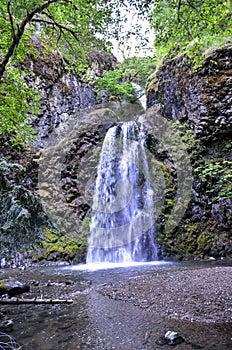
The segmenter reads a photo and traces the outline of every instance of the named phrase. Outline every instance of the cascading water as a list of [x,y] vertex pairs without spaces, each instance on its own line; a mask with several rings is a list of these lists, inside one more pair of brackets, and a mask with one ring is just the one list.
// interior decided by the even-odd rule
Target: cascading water
[[148,164],[144,140],[144,132],[139,130],[135,122],[127,122],[113,127],[108,130],[103,145],[98,167],[95,191],[93,202],[93,215],[91,220],[90,231],[89,246],[87,256],[87,263],[91,263],[110,262],[115,263],[152,261],[157,259],[157,251],[154,242],[154,200],[153,192],[151,188]]

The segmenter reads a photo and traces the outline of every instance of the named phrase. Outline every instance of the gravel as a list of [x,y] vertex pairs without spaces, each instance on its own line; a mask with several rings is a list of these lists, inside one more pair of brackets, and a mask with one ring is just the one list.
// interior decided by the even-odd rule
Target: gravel
[[158,272],[143,276],[133,277],[127,282],[122,283],[118,282],[111,285],[104,286],[99,289],[100,293],[115,300],[120,300],[131,303],[143,309],[157,313],[161,316],[173,319],[203,322],[210,323],[227,323],[232,322],[232,267],[216,267],[212,268],[204,268],[200,269],[169,272]]

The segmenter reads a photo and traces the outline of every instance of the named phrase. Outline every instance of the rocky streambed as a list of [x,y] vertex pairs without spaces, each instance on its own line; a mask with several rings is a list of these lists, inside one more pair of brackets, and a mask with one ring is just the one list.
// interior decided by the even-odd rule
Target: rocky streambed
[[[94,349],[109,350],[117,349],[146,350],[162,349],[167,350],[172,346],[178,350],[194,349],[217,350],[232,349],[232,267],[227,263],[207,262],[209,263],[172,263],[90,271],[80,267],[65,266],[37,267],[23,271],[17,270],[1,270],[0,279],[13,278],[30,285],[30,291],[19,297],[28,298],[38,297],[56,299],[73,299],[73,304],[39,305],[1,305],[0,311],[4,318],[12,320],[14,324],[13,329],[9,334],[26,350]],[[179,339],[178,343],[173,343],[164,337],[169,331],[178,333]]]

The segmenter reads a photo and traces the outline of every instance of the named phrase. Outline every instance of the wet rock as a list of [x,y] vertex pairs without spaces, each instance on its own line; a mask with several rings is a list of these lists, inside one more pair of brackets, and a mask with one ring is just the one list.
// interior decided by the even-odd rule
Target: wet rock
[[0,283],[0,295],[6,295],[6,293],[9,297],[13,297],[20,294],[31,291],[30,290],[30,287],[18,281],[10,280],[1,280]]
[[13,329],[14,324],[13,321],[8,319],[9,320],[5,320],[1,322],[0,323],[0,331],[5,332],[11,332]]
[[160,337],[156,342],[156,344],[162,346],[166,345],[175,346],[184,342],[184,340],[177,332],[173,331],[167,331],[164,336]]

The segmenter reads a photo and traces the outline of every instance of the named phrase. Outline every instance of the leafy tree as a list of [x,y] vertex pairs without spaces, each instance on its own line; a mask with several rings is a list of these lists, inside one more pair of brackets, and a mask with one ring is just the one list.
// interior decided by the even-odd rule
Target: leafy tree
[[189,51],[193,53],[197,52],[200,48],[208,45],[215,41],[222,41],[223,38],[230,37],[232,33],[232,2],[228,0],[163,0],[158,0],[154,2],[153,9],[151,13],[151,25],[155,32],[155,46],[158,54],[162,55],[167,53],[170,54],[173,50],[175,51],[183,52],[187,47],[191,47]]
[[48,49],[60,48],[70,57],[74,54],[80,56],[85,56],[86,51],[94,46],[95,48],[99,45],[102,49],[103,44],[103,40],[97,39],[96,35],[105,31],[110,21],[111,10],[103,0],[97,2],[94,0],[90,1],[76,0],[41,0],[37,1],[23,0],[0,2],[0,26],[2,35],[1,38],[1,52],[2,56],[0,66],[0,77],[1,79],[9,62],[17,62],[25,56],[25,47],[29,49],[29,38],[37,31],[41,38],[46,38],[50,45]]
[[40,95],[27,86],[23,78],[22,74],[17,69],[11,68],[8,72],[6,77],[0,83],[0,135],[6,133],[10,134],[11,141],[18,145],[22,144],[26,141],[34,141],[34,134],[33,129],[29,124],[31,116],[36,115],[39,111],[39,107],[38,102]]
[[[112,71],[108,71],[104,72],[102,76],[97,78],[95,82],[95,88],[100,96],[105,95],[106,98],[120,101],[124,99],[132,103],[136,101],[140,94],[140,92],[143,96],[146,83],[148,76],[154,72],[155,65],[154,67],[155,62],[154,58],[148,57],[133,57],[126,59],[123,63],[119,63],[117,69]],[[137,89],[133,83],[140,86]]]
[[0,0],[0,95],[1,99],[0,106],[0,135],[8,132],[14,142],[21,142],[28,139],[28,135],[31,135],[31,129],[28,124],[28,110],[30,116],[36,112],[37,94],[34,99],[33,93],[24,82],[22,71],[18,71],[18,63],[24,61],[27,51],[37,55],[37,48],[33,45],[31,38],[36,35],[42,42],[44,51],[61,51],[68,68],[73,70],[80,74],[86,70],[88,51],[110,48],[109,39],[110,34],[119,37],[120,29],[120,23],[125,23],[128,10],[132,5],[139,14],[147,12],[150,0],[129,1],[118,0],[6,0]]
[[101,39],[97,38],[97,34],[105,32],[110,21],[111,8],[102,0],[98,1],[68,0],[12,0],[6,1],[0,0],[0,32],[1,32],[0,43],[0,134],[10,133],[12,140],[18,144],[28,139],[32,134],[32,130],[28,123],[31,115],[34,115],[38,109],[36,103],[38,96],[26,84],[23,78],[23,72],[18,69],[18,63],[23,62],[28,52],[33,52],[36,56],[38,53],[31,39],[35,34],[43,43],[43,50],[48,51],[62,50],[67,66],[79,72],[83,70],[86,65],[88,52],[93,48],[106,48],[106,43]]

